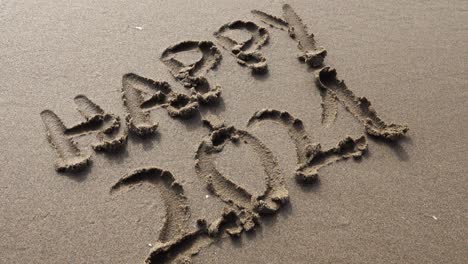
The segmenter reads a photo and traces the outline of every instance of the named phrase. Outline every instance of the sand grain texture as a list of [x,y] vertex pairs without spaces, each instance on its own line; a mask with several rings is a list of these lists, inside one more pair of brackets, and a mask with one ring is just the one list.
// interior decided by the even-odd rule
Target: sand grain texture
[[54,1],[0,1],[0,135],[2,160],[0,178],[0,263],[417,263],[466,263],[468,234],[468,165],[467,161],[468,65],[468,3],[464,1],[344,1],[201,1],[194,4],[186,0],[129,2],[76,0]]

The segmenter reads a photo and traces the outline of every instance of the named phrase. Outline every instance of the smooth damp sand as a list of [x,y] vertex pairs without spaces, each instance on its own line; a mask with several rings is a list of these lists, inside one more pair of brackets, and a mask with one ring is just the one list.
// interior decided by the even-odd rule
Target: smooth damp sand
[[[368,2],[354,1],[287,1],[315,36],[316,46],[327,49],[324,66],[333,67],[356,97],[366,97],[381,119],[387,122],[408,125],[410,131],[398,141],[380,140],[366,134],[362,120],[338,103],[336,119],[324,122],[321,90],[317,87],[314,71],[297,59],[301,52],[286,31],[268,26],[250,12],[255,9],[282,18],[282,2],[256,1],[159,1],[123,2],[81,1],[1,1],[0,6],[0,134],[2,159],[0,169],[0,263],[143,263],[160,239],[186,230],[173,222],[166,224],[167,212],[178,212],[177,203],[163,203],[180,199],[190,207],[190,214],[180,214],[191,232],[204,223],[211,223],[213,233],[236,214],[225,211],[228,187],[221,198],[207,189],[206,178],[197,171],[197,151],[211,131],[201,120],[211,115],[219,115],[226,124],[255,137],[251,141],[227,144],[214,162],[222,176],[252,195],[268,191],[264,181],[286,188],[290,203],[274,201],[278,193],[266,194],[264,210],[279,206],[271,216],[261,216],[253,231],[248,232],[229,226],[220,229],[240,238],[232,239],[227,235],[204,234],[195,242],[193,263],[464,263],[468,257],[467,164],[468,105],[467,80],[468,5],[467,1],[418,1],[410,4],[406,1]],[[68,128],[86,120],[77,112],[74,97],[83,95],[104,111],[120,117],[124,126],[127,111],[122,100],[122,78],[129,73],[154,80],[168,82],[174,92],[189,92],[174,77],[161,59],[165,49],[183,41],[212,41],[220,51],[222,58],[217,67],[205,75],[212,88],[220,85],[222,101],[214,106],[202,106],[191,119],[172,118],[164,107],[151,111],[151,118],[158,123],[156,136],[141,138],[130,132],[125,148],[115,153],[99,153],[90,148],[82,149],[83,155],[91,155],[88,167],[80,172],[57,173],[55,169],[57,154],[48,140],[40,112],[51,109]],[[332,149],[347,136],[356,139],[363,135],[367,137],[367,151],[361,159],[340,160],[320,169],[318,179],[311,184],[299,183],[295,176],[298,165],[296,145],[284,125],[272,121],[246,126],[254,113],[263,109],[284,111],[301,120],[311,142],[321,144],[322,150]],[[268,72],[254,75],[249,63],[242,63],[218,42],[214,34],[224,25],[237,20],[253,22],[268,31],[269,39],[260,49],[262,64],[266,60]],[[154,182],[146,181],[112,190],[138,169],[152,167],[171,174],[161,185],[177,190],[177,195],[158,191]],[[75,140],[82,145],[90,145],[96,137],[80,136]],[[250,222],[239,216],[245,230]],[[178,185],[169,187],[175,181],[183,187],[183,199]],[[235,206],[251,207],[248,200]],[[283,179],[268,176],[273,171]]]

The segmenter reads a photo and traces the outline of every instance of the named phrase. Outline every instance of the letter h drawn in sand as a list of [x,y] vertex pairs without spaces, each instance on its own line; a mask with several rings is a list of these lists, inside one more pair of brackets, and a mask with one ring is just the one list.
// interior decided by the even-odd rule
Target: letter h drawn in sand
[[97,105],[83,95],[77,95],[74,99],[76,105],[79,112],[86,120],[71,127],[66,127],[60,118],[52,110],[45,110],[41,112],[41,117],[46,129],[47,137],[50,143],[57,152],[58,157],[55,163],[56,170],[60,172],[71,171],[78,171],[84,169],[89,163],[91,155],[83,153],[74,141],[75,138],[89,134],[95,134],[98,141],[97,143],[92,144],[92,148],[96,151],[110,152],[120,148],[127,143],[127,133],[126,128],[122,125],[119,117],[105,112]]
[[[124,107],[127,113],[125,118],[127,126],[131,132],[139,136],[148,136],[156,133],[158,124],[151,116],[151,110],[165,108],[170,117],[184,119],[189,118],[197,114],[200,105],[215,105],[220,99],[221,89],[218,85],[211,87],[205,76],[209,71],[218,65],[222,57],[217,47],[211,41],[184,41],[168,48],[163,52],[161,60],[169,69],[174,78],[190,91],[189,94],[174,92],[168,83],[163,81],[155,81],[130,72],[122,77],[122,99]],[[78,106],[79,112],[85,117],[86,121],[67,129],[62,121],[51,110],[45,110],[40,114],[45,125],[49,141],[56,150],[59,156],[56,165],[57,171],[77,171],[87,167],[90,159],[89,155],[83,154],[72,138],[93,132],[97,132],[97,137],[102,142],[92,146],[97,151],[110,151],[125,144],[127,137],[126,129],[121,123],[119,117],[111,114],[107,114],[98,106],[82,95],[75,98],[75,102]],[[187,65],[175,58],[178,53],[198,51],[203,56],[197,61]]]

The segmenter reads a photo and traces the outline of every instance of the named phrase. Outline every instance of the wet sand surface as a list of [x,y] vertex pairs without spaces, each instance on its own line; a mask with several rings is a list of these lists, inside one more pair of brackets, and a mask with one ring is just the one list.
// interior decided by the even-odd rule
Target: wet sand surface
[[[0,135],[2,160],[0,170],[0,263],[152,263],[190,261],[194,263],[464,263],[468,257],[468,139],[468,83],[468,2],[416,1],[410,4],[405,1],[287,1],[250,1],[138,1],[74,1],[0,1]],[[313,42],[307,43],[309,34],[314,33]]]

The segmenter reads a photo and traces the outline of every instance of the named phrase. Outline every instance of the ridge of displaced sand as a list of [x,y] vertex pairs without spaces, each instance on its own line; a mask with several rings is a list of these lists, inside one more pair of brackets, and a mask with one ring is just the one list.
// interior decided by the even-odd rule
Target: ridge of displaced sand
[[[207,182],[208,189],[227,203],[239,209],[243,209],[260,213],[270,213],[278,210],[281,204],[287,201],[288,197],[288,193],[284,186],[284,183],[275,158],[267,147],[251,134],[242,130],[238,130],[231,126],[216,129],[207,137],[202,142],[199,146],[195,158],[197,159],[196,168],[197,174]],[[252,148],[256,154],[260,157],[261,163],[267,176],[265,193],[255,198],[243,188],[225,177],[217,170],[213,159],[215,154],[222,152],[224,145],[229,141],[233,142],[237,146],[243,144]]]
[[[251,69],[253,74],[263,74],[268,71],[267,60],[260,51],[261,47],[267,44],[269,39],[269,32],[264,28],[259,26],[253,22],[248,21],[236,20],[220,27],[214,34],[214,35],[223,48],[230,52],[236,58],[238,63]],[[223,34],[230,30],[240,30],[248,32],[252,35],[247,41],[239,42]]]
[[164,219],[164,223],[159,236],[158,240],[162,242],[166,242],[185,233],[188,225],[189,224],[190,212],[187,199],[184,195],[183,187],[176,181],[171,173],[155,167],[149,167],[147,168],[140,168],[135,170],[121,178],[111,188],[111,194],[113,194],[124,187],[132,188],[132,186],[144,182],[148,182],[158,189],[165,204],[166,212]]
[[316,73],[316,81],[318,86],[322,89],[328,90],[329,92],[333,94],[336,99],[343,104],[345,108],[361,122],[365,127],[366,132],[371,135],[390,140],[394,140],[403,136],[408,130],[408,126],[396,124],[387,124],[380,118],[372,107],[370,101],[365,97],[356,97],[352,91],[347,87],[344,81],[338,80],[336,70],[329,67],[324,67]]
[[188,118],[194,115],[198,110],[198,103],[195,97],[184,94],[173,92],[170,86],[167,82],[162,82],[143,77],[133,73],[128,73],[123,76],[122,83],[122,98],[124,106],[127,111],[126,120],[130,131],[140,136],[145,136],[155,134],[159,123],[152,120],[149,110],[160,108],[165,108],[168,114],[172,117]]
[[58,158],[55,163],[56,170],[60,172],[65,172],[69,171],[74,172],[82,170],[88,166],[90,161],[90,155],[82,152],[73,140],[74,138],[88,134],[95,133],[98,141],[97,143],[92,144],[92,148],[96,151],[112,152],[121,148],[127,141],[127,132],[125,128],[121,126],[121,121],[119,117],[105,112],[99,106],[83,95],[77,95],[74,99],[78,111],[86,120],[67,128],[59,117],[52,110],[45,110],[40,113],[41,117],[46,129],[47,137],[49,142],[58,154]]
[[[184,87],[191,90],[200,103],[209,104],[218,101],[221,94],[221,87],[218,85],[211,87],[205,76],[210,70],[216,68],[222,58],[221,52],[219,50],[212,41],[195,41],[191,40],[181,42],[166,48],[161,55],[161,61],[168,67],[170,72],[176,80],[180,82]],[[176,59],[175,54],[182,52],[192,51],[197,49],[202,55],[200,59],[194,63],[187,65]]]
[[326,150],[322,150],[321,144],[314,144],[305,130],[302,121],[292,116],[289,112],[272,109],[263,109],[255,113],[249,120],[247,126],[251,127],[259,122],[270,121],[281,124],[287,128],[289,136],[293,141],[296,149],[298,164],[295,174],[296,180],[306,183],[314,182],[318,176],[318,170],[323,167],[343,159],[352,157],[357,158],[361,157],[367,149],[367,142],[364,136],[355,139],[347,137],[339,142],[336,147]]
[[272,27],[282,30],[287,30],[289,29],[289,25],[286,21],[279,17],[271,15],[259,10],[252,10],[251,13],[256,17],[266,24],[267,24]]
[[253,15],[265,23],[279,29],[283,30],[287,25],[289,36],[298,43],[298,49],[304,53],[298,58],[314,70],[316,83],[319,89],[322,100],[322,124],[329,127],[336,119],[338,111],[338,102],[342,103],[347,111],[357,118],[364,125],[366,132],[370,135],[389,140],[396,140],[404,136],[409,129],[407,125],[393,124],[387,124],[379,117],[374,109],[370,107],[371,103],[364,97],[356,97],[352,91],[345,86],[344,82],[336,79],[336,70],[329,67],[323,67],[322,65],[328,52],[322,47],[317,47],[312,33],[308,33],[307,27],[290,5],[284,4],[282,8],[284,20],[283,19],[258,10],[251,10]]

